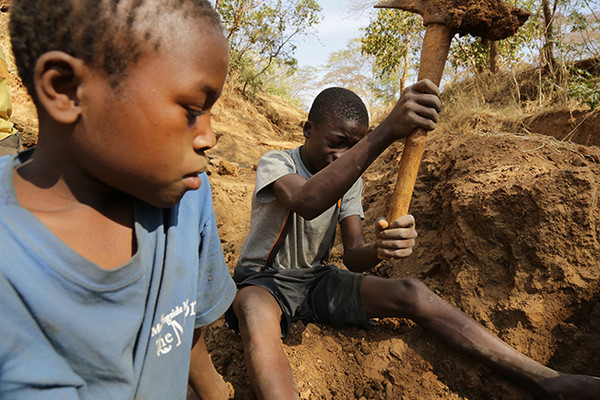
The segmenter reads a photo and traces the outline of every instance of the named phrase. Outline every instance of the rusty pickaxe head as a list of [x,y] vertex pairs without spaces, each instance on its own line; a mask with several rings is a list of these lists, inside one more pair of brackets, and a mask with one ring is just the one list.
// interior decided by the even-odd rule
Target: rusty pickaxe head
[[424,25],[436,24],[444,25],[454,32],[462,35],[469,34],[491,40],[498,40],[506,38],[514,34],[518,29],[529,17],[530,13],[511,4],[498,0],[388,0],[377,4],[375,8],[395,8],[410,12],[418,13],[423,16]]

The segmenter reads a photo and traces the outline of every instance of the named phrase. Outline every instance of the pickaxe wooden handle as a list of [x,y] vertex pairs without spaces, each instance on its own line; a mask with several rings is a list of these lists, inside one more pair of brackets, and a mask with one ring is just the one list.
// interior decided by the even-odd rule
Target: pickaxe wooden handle
[[[499,40],[514,34],[527,19],[530,13],[500,0],[491,0],[479,2],[463,0],[387,0],[375,5],[379,8],[396,8],[423,15],[423,23],[427,26],[420,62],[419,79],[429,79],[439,86],[452,38],[456,33],[477,35],[490,40]],[[425,145],[427,131],[419,129],[409,135],[406,140],[402,156],[399,164],[396,184],[388,216],[389,222],[407,214]]]
[[[420,163],[425,146],[427,132],[423,129],[417,129],[406,138],[402,155],[399,163],[396,183],[389,210],[388,219],[390,223],[396,219],[408,213],[410,203],[419,168]],[[450,45],[454,32],[444,25],[432,24],[427,26],[422,52],[418,80],[429,79],[437,85],[440,83]]]

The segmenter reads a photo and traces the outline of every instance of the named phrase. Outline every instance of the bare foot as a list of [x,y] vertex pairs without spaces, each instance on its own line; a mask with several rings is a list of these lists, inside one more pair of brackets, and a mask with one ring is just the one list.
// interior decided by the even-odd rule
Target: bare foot
[[549,398],[559,400],[600,400],[600,378],[590,376],[559,373],[557,377],[549,379],[545,382],[543,390],[546,392],[548,397],[543,397],[544,399]]

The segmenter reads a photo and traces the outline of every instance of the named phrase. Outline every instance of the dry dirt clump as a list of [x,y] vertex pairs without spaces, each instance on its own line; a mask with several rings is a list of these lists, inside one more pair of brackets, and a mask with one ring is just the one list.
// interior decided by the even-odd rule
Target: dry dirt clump
[[518,29],[530,16],[530,12],[518,8],[507,2],[496,0],[461,0],[452,2],[440,1],[443,7],[448,7],[448,14],[447,23],[450,25],[456,25],[456,31],[463,35],[468,34],[481,37],[488,40],[499,40],[513,35]]
[[498,40],[506,38],[514,34],[518,29],[530,16],[530,12],[518,8],[507,2],[495,0],[430,0],[428,1],[390,1],[383,7],[392,7],[415,13],[421,14],[425,25],[439,24],[444,25],[454,32],[464,35],[468,34],[481,37],[487,40]]

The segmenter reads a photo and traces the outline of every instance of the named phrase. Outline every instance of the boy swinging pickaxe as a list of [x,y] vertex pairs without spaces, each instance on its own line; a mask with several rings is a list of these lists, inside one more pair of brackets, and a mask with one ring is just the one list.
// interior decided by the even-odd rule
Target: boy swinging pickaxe
[[[503,39],[514,34],[531,14],[508,3],[496,0],[387,0],[374,6],[380,8],[396,8],[421,14],[427,28],[423,45],[418,79],[428,79],[439,86],[452,38],[456,33],[476,35],[491,41]],[[408,213],[409,206],[426,140],[426,131],[419,129],[407,137],[399,165],[396,184],[387,220],[392,221]]]

